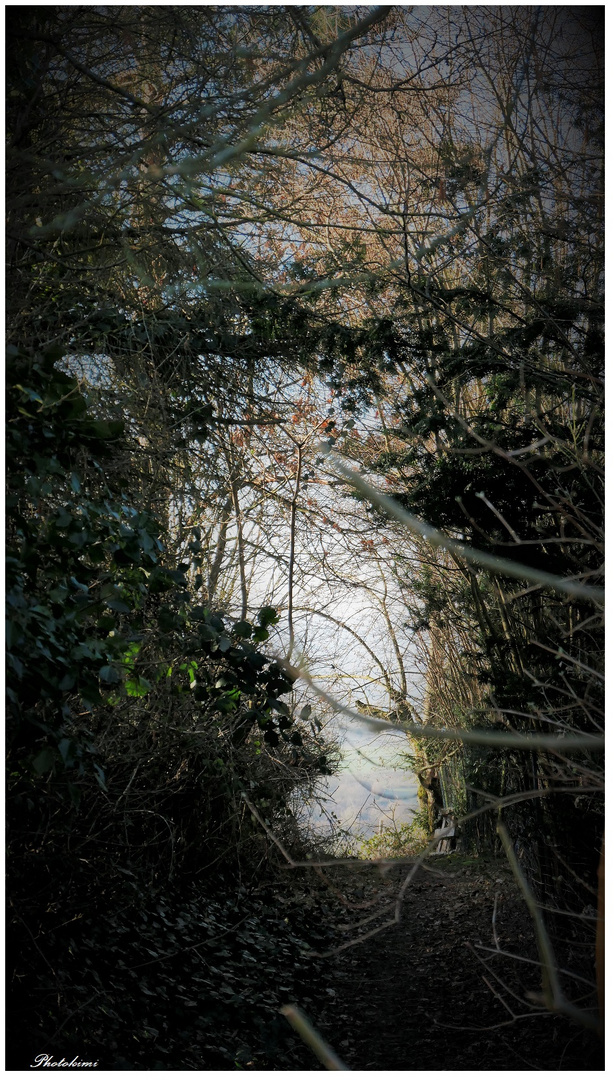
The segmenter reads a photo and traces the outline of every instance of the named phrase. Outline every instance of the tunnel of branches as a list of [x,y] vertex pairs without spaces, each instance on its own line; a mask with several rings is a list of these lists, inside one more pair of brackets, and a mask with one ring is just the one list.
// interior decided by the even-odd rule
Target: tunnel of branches
[[[345,853],[338,838],[306,832],[303,811],[343,756],[339,723],[404,735],[405,767],[419,782],[419,810],[392,852],[394,858],[423,859],[444,808],[454,814],[466,856],[511,857],[555,953],[568,939],[573,918],[594,944],[603,828],[603,181],[603,12],[591,7],[76,6],[7,8],[7,745],[9,1068],[28,1068],[34,1054],[98,1056],[104,1068],[307,1068],[278,1006],[296,1000],[317,1016],[321,961],[306,958],[334,946],[334,929],[319,907],[329,894],[301,864]],[[568,1007],[573,1022],[597,1024],[595,999]],[[590,951],[584,976],[597,981]]]

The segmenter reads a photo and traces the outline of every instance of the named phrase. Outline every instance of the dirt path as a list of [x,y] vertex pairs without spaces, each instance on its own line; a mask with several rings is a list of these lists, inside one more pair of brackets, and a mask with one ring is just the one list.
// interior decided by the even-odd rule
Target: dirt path
[[[406,893],[401,922],[332,956],[329,1001],[316,1021],[321,1032],[352,1070],[601,1070],[600,1040],[565,1018],[537,1011],[526,995],[541,992],[540,965],[528,962],[536,959],[531,923],[506,863],[445,856],[429,860],[428,870],[420,869]],[[346,909],[339,939],[347,943],[391,918],[393,904],[408,868],[395,866],[384,877],[374,868],[334,869],[329,878],[354,907]],[[586,934],[585,950],[590,944],[590,929]],[[519,961],[505,954],[526,958]],[[362,922],[377,913],[372,922]]]

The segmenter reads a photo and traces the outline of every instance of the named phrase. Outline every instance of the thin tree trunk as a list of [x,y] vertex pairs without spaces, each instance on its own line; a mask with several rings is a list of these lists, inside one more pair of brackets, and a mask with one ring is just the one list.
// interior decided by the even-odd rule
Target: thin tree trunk
[[290,547],[288,577],[288,619],[289,641],[287,659],[291,658],[294,645],[293,606],[293,584],[295,553],[295,538],[296,514],[300,485],[302,466],[302,447],[300,444],[297,448],[297,459],[295,485],[291,505],[290,538]]
[[216,591],[227,541],[227,533],[230,516],[233,504],[231,494],[229,494],[224,504],[221,516],[220,529],[216,545],[216,549],[214,558],[209,575],[208,588],[208,603],[213,603],[214,598]]

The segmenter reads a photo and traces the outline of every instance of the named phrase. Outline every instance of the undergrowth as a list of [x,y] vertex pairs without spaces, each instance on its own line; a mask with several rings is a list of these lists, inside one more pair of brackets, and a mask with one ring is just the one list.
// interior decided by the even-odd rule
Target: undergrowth
[[[102,1069],[296,1069],[306,1065],[306,1052],[278,1012],[281,1004],[296,1003],[313,1012],[325,977],[324,962],[306,954],[332,937],[318,899],[306,907],[302,887],[272,893],[268,888],[231,888],[214,900],[193,887],[146,889],[129,881],[114,893],[70,909],[70,919],[60,903],[51,904],[46,918],[40,920],[36,937],[20,932],[19,919],[9,942],[9,964],[17,974],[12,987],[14,1023],[11,1034],[10,1069],[26,1069],[41,1051],[57,1059],[76,1055],[98,1060]],[[20,973],[29,972],[24,1000],[20,1000]],[[69,899],[66,889],[59,885],[59,897]]]

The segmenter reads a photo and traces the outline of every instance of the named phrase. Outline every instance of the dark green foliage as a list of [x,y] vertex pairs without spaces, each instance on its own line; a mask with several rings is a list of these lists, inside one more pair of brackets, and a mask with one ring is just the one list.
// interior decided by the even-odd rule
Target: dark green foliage
[[46,919],[37,926],[38,950],[16,924],[9,952],[9,967],[18,974],[35,970],[36,996],[33,1000],[31,975],[23,986],[18,979],[11,985],[17,1025],[11,1031],[8,1068],[25,1070],[31,1063],[37,1039],[57,1058],[82,1052],[84,1044],[102,1069],[116,1069],[122,1059],[134,1069],[257,1069],[310,1067],[310,1059],[279,1014],[279,1005],[297,1000],[313,1010],[319,995],[325,965],[307,957],[309,950],[333,935],[323,927],[319,909],[306,913],[301,895],[289,896],[286,889],[265,902],[256,891],[240,886],[230,887],[228,899],[213,899],[189,888],[143,888],[129,876],[116,882],[115,893],[81,894],[81,904],[75,906],[75,893],[84,885],[75,867],[69,882],[60,880],[51,894],[44,876],[38,881],[50,903]]
[[[132,632],[123,630],[124,617],[142,610],[149,577],[155,572],[162,547],[155,524],[105,485],[103,462],[122,435],[122,427],[92,418],[75,379],[54,368],[55,352],[29,358],[15,350],[9,354],[8,382],[7,611],[7,694],[9,702],[9,743],[14,753],[27,754],[38,748],[35,768],[40,774],[57,762],[83,767],[83,753],[94,753],[91,743],[77,738],[67,728],[74,716],[71,699],[87,710],[104,699],[105,687],[121,681],[121,666]],[[41,750],[40,739],[43,731],[47,737]]]
[[[117,497],[104,482],[102,462],[122,434],[112,424],[93,420],[75,379],[53,368],[54,353],[29,362],[17,352],[9,369],[9,467],[7,579],[8,696],[10,704],[10,741],[15,753],[36,753],[32,767],[40,774],[57,765],[78,765],[82,776],[84,755],[95,753],[90,739],[80,739],[74,718],[108,702],[111,687],[115,704],[125,695],[143,697],[164,677],[174,693],[191,692],[205,715],[232,715],[233,738],[244,740],[257,720],[267,741],[273,744],[289,736],[279,728],[279,715],[289,710],[278,698],[292,688],[291,680],[251,645],[266,641],[269,626],[278,620],[273,608],[261,610],[256,628],[244,621],[229,632],[222,617],[191,602],[184,564],[173,570],[161,564],[163,545],[159,528],[149,515]],[[181,686],[181,671],[195,673]]]
[[[27,1068],[35,1045],[97,1054],[108,1068],[122,1058],[138,1068],[233,1067],[233,1062],[293,1062],[288,1027],[277,1015],[278,1005],[298,994],[306,944],[279,910],[269,911],[247,891],[270,872],[260,825],[252,826],[242,795],[246,791],[269,821],[292,834],[285,801],[298,779],[318,769],[319,744],[303,739],[286,700],[293,681],[260,650],[279,616],[273,607],[262,607],[255,622],[233,622],[199,604],[189,581],[190,564],[169,565],[158,524],[125,496],[118,461],[129,476],[131,445],[120,424],[96,419],[75,379],[56,369],[57,352],[33,357],[13,349],[9,354],[7,639],[9,871],[12,1017],[9,1057],[15,1068]],[[274,745],[278,765],[264,751]],[[201,547],[196,538],[191,545],[195,560]],[[219,901],[220,890],[237,899]]]

